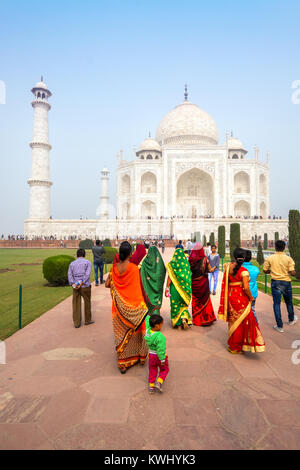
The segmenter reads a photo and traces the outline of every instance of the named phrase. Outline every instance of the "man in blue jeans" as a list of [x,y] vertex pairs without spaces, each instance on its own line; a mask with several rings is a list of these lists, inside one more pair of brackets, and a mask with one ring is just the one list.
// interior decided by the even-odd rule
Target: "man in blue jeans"
[[294,313],[294,310],[292,300],[292,288],[290,275],[295,276],[295,264],[292,258],[288,256],[284,253],[285,243],[283,240],[277,240],[275,244],[276,253],[268,257],[264,264],[263,268],[264,272],[271,275],[271,287],[273,299],[273,305],[275,318],[277,324],[273,327],[277,332],[284,333],[281,315],[281,302],[282,294],[286,304],[288,315],[288,325],[292,326],[297,322],[298,318]]
[[102,257],[105,252],[105,250],[102,244],[99,240],[96,240],[96,246],[93,246],[92,249],[94,260],[95,283],[96,286],[99,286],[98,277],[98,269],[100,272],[100,283],[103,284],[103,270],[104,264],[103,259]]

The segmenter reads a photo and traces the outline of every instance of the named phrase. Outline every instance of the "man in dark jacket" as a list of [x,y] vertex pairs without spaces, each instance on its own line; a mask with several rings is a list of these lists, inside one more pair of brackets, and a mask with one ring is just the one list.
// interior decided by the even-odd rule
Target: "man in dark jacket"
[[103,270],[104,264],[103,259],[102,257],[105,252],[105,250],[102,243],[98,240],[96,240],[96,246],[93,246],[92,249],[94,260],[95,283],[96,286],[99,286],[98,277],[98,270],[100,270],[100,283],[103,284]]

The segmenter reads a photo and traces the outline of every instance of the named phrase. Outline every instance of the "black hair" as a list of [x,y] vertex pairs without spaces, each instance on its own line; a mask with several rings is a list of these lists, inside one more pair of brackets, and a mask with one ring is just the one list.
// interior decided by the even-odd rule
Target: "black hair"
[[100,240],[96,240],[96,244],[97,246],[100,245]]
[[234,258],[236,262],[236,265],[233,270],[233,276],[235,276],[245,260],[245,250],[239,247],[236,247],[233,253]]
[[179,240],[179,244],[182,244],[182,240]]
[[131,255],[132,251],[132,247],[128,241],[125,241],[121,243],[119,249],[119,255],[120,261],[124,261]]
[[285,244],[286,245],[284,241],[282,240],[277,240],[275,243],[275,247],[276,251],[281,252],[283,252],[285,248]]
[[150,317],[149,321],[150,325],[150,327],[155,327],[155,325],[158,325],[162,323],[163,321],[163,320],[162,316],[161,316],[157,314],[152,314]]
[[217,248],[215,244],[214,244],[210,246],[212,247],[211,248],[215,247],[216,248]]
[[252,254],[251,250],[245,250],[245,262],[250,262],[252,258]]
[[210,246],[211,245],[210,242],[207,242],[207,246]]
[[145,241],[144,243],[144,247],[147,249],[149,249],[150,245],[149,243]]
[[85,257],[86,254],[85,249],[81,248],[80,247],[77,251],[77,258],[80,257]]

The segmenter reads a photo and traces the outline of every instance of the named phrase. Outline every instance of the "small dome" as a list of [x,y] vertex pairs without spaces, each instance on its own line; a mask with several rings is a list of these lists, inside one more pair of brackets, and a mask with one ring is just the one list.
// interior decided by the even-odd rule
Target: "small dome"
[[156,151],[161,152],[161,148],[158,142],[154,139],[149,137],[150,138],[146,138],[141,144],[139,148],[138,152],[145,151]]
[[177,106],[162,119],[157,129],[156,136],[157,141],[161,143],[163,141],[166,143],[198,144],[203,145],[218,145],[218,130],[215,122],[211,116],[206,112],[190,102],[186,99],[183,103]]
[[228,140],[228,147],[229,149],[242,150],[244,149],[242,142],[238,139],[234,137],[230,137]]
[[47,90],[48,90],[48,89],[47,85],[43,82],[37,82],[37,83],[34,88],[41,88]]

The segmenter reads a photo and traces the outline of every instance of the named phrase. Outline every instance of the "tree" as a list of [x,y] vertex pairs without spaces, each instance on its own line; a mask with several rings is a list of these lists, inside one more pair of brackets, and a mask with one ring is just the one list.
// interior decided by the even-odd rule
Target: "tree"
[[235,248],[240,247],[241,243],[240,236],[240,224],[238,223],[233,223],[231,224],[230,225],[230,257],[233,262],[234,258],[233,253],[235,249]]
[[205,235],[203,235],[203,246],[205,247],[207,243],[207,240]]
[[225,230],[225,226],[219,226],[218,229],[218,252],[221,258],[223,258],[225,257],[226,247]]
[[289,231],[289,251],[291,256],[295,262],[296,278],[300,280],[300,214],[298,210],[289,210],[289,223],[288,227]]
[[254,246],[257,247],[258,239],[257,238],[257,234],[255,234]]
[[267,233],[264,233],[264,250],[267,250],[268,248],[268,238]]
[[258,246],[257,257],[256,259],[259,265],[262,266],[264,263],[264,256],[261,244],[259,241]]
[[93,240],[89,239],[83,239],[85,240],[81,240],[79,244],[79,248],[88,249],[93,249],[91,248],[95,245],[94,244]]
[[275,232],[275,237],[274,235],[275,244],[278,239],[279,241],[279,232]]
[[213,245],[215,244],[215,237],[214,232],[211,232],[209,239],[210,244]]

